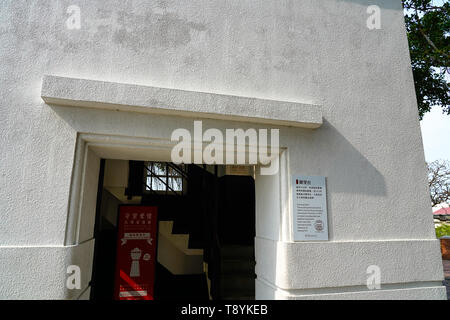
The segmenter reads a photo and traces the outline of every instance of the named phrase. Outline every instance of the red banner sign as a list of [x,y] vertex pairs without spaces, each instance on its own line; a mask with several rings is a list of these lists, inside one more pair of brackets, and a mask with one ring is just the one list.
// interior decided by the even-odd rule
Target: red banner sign
[[116,265],[115,284],[115,291],[114,295],[116,300],[153,300],[154,274],[155,270],[156,256],[157,224],[157,207],[141,206],[120,206],[118,224],[118,235]]

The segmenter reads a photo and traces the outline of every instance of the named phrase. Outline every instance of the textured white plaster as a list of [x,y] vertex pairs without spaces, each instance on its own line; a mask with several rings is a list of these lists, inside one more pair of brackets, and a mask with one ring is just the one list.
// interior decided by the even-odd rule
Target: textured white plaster
[[98,184],[100,165],[100,158],[92,151],[87,153],[87,157],[85,164],[82,185],[82,196],[80,199],[81,205],[80,207],[79,220],[77,224],[78,228],[78,234],[77,236],[78,242],[82,242],[94,237],[94,228],[97,198]]
[[[75,299],[79,297],[88,286],[92,273],[92,264],[94,244],[94,240],[91,240],[76,246],[33,246],[11,247],[0,247],[0,299]],[[76,265],[80,267],[80,289],[68,289],[66,285],[67,277],[71,275],[67,273],[67,267],[71,265]]]
[[158,244],[157,261],[160,263],[173,274],[177,275],[188,274],[203,274],[203,249],[194,249],[188,248],[189,240],[189,234],[172,234],[173,221],[160,221],[158,231]]
[[[373,250],[387,281],[399,281],[396,297],[437,298],[442,289],[410,289],[404,281],[435,282],[439,271],[439,249],[431,239],[435,238],[426,177],[426,171],[402,9],[400,0],[375,0],[370,3],[381,7],[382,30],[366,29],[367,2],[360,0],[250,1],[170,0],[166,2],[103,0],[79,1],[82,20],[80,30],[68,30],[65,25],[67,7],[73,4],[71,0],[47,1],[4,0],[0,2],[0,153],[2,157],[0,164],[0,242],[1,248],[1,298],[68,297],[60,285],[65,275],[61,270],[63,259],[71,249],[53,249],[64,244],[77,244],[79,205],[83,168],[78,168],[85,146],[75,144],[80,133],[94,134],[113,140],[112,136],[129,137],[120,145],[93,145],[92,150],[98,155],[121,159],[168,159],[170,155],[170,135],[175,128],[193,128],[192,119],[174,116],[84,108],[49,106],[40,99],[44,74],[75,78],[148,86],[279,101],[289,101],[322,106],[323,125],[316,130],[288,127],[280,127],[280,143],[286,150],[286,167],[280,180],[280,210],[273,206],[273,215],[282,220],[262,219],[271,213],[265,211],[258,222],[266,237],[275,238],[281,225],[280,240],[289,241],[289,178],[291,174],[322,175],[327,177],[330,242],[326,244],[277,245],[266,250],[270,260],[258,255],[258,276],[265,277],[270,283],[299,290],[301,286],[340,286],[364,282],[361,273]],[[273,128],[273,125],[205,119],[204,128]],[[149,98],[103,91],[121,105],[129,103],[118,99],[127,97],[133,101],[144,101]],[[152,139],[151,147],[139,145],[139,139]],[[257,296],[274,291],[257,286]],[[90,231],[87,223],[82,234],[88,236]],[[389,291],[371,293],[379,298]],[[194,104],[200,111],[209,106]],[[275,252],[283,254],[279,264]],[[403,277],[395,268],[407,271]],[[378,245],[366,240],[381,240]],[[128,145],[134,138],[137,145]]]
[[124,188],[128,186],[128,178],[129,162],[122,160],[105,160],[105,165],[104,180],[103,185],[105,188],[109,187]]
[[[326,290],[317,289],[306,292],[299,291],[295,293],[274,288],[263,281],[257,279],[255,283],[256,293],[255,300],[270,300],[274,299],[291,300],[421,300],[425,299],[430,300],[446,300],[446,287],[434,285],[427,283],[423,286],[421,283],[403,284],[403,288],[400,286],[394,286],[387,288],[383,287],[378,290],[371,290],[361,287],[339,288],[330,288]],[[326,294],[321,291],[328,291]]]
[[43,80],[41,96],[46,103],[51,104],[115,110],[120,111],[136,111],[160,114],[183,116],[194,118],[208,118],[292,126],[296,127],[317,128],[322,124],[322,118],[321,107],[313,105],[233,96],[145,86],[59,77],[47,75]]
[[256,236],[276,240],[278,240],[280,236],[280,218],[279,179],[279,174],[271,175],[260,175],[258,169],[255,178],[255,195],[256,209]]
[[288,290],[331,287],[366,286],[368,276],[367,267],[371,265],[379,266],[381,273],[381,285],[414,282],[441,282],[443,278],[443,268],[441,263],[424,263],[424,261],[440,261],[439,240],[385,240],[381,241],[289,242],[278,242],[257,237],[255,241],[255,250],[257,263],[256,268],[257,276],[278,288]]

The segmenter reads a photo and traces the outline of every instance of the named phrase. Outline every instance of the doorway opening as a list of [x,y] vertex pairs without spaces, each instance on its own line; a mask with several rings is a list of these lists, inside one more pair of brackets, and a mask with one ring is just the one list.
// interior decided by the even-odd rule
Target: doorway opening
[[115,275],[119,207],[125,205],[149,206],[157,207],[157,251],[154,278],[154,300],[188,299],[207,300],[246,299],[251,300],[255,298],[255,188],[254,167],[248,166],[196,165],[197,164],[179,165],[169,162],[101,159],[97,198],[96,218],[94,231],[95,245],[93,271],[91,285],[91,300],[113,299]]

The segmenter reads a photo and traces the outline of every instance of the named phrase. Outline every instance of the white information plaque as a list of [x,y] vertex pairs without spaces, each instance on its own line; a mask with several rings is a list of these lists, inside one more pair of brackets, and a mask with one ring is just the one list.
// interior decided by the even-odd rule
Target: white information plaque
[[326,201],[326,181],[324,176],[293,176],[292,184],[293,188],[293,229],[294,241],[307,241],[328,240],[327,202]]

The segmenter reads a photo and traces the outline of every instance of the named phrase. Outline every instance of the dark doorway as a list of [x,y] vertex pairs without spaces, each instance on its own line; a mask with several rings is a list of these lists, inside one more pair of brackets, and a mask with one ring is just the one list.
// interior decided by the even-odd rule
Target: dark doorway
[[[213,300],[230,299],[254,299],[255,262],[254,251],[255,223],[255,188],[253,176],[224,175],[222,168],[215,166],[186,165],[178,166],[172,163],[133,161],[127,162],[127,179],[124,188],[110,187],[103,182],[109,179],[104,175],[115,174],[120,170],[105,169],[109,160],[102,160],[97,207],[95,230],[96,245],[94,255],[94,264],[91,285],[91,300],[113,299],[117,226],[113,224],[119,205],[129,203],[158,207],[158,223],[170,223],[171,230],[165,239],[185,237],[188,241],[186,250],[198,250],[202,251],[203,269],[196,269],[194,273],[175,272],[163,261],[156,264],[155,277],[154,298],[158,300],[185,299]],[[164,254],[169,252],[158,252],[158,256]]]

